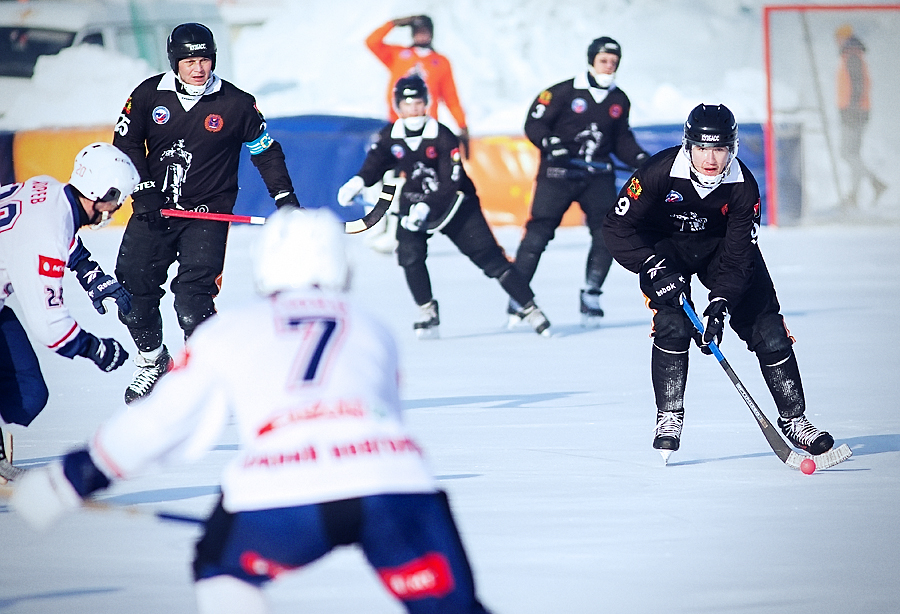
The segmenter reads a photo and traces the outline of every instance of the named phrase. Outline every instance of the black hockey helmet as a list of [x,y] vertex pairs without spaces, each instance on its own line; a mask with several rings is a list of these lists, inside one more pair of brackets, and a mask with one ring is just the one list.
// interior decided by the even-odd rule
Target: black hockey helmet
[[691,111],[684,125],[684,141],[686,146],[693,145],[704,147],[723,147],[736,148],[738,141],[738,125],[732,112],[723,105],[712,105],[700,104]]
[[427,31],[433,38],[434,30],[433,21],[428,15],[418,15],[413,18],[411,25],[413,34],[422,30]]
[[211,59],[213,71],[216,64],[216,46],[213,34],[209,28],[199,23],[186,23],[176,26],[168,38],[167,43],[167,53],[170,66],[174,72],[178,75],[178,62],[183,59],[194,57],[207,57]]
[[603,36],[596,39],[590,43],[587,52],[588,65],[593,65],[596,55],[601,52],[613,54],[617,56],[621,61],[621,48],[618,42],[611,38],[606,36]]
[[423,99],[427,106],[429,100],[428,89],[423,79],[419,75],[413,74],[414,75],[405,76],[399,79],[396,83],[393,92],[394,104],[398,107],[400,100],[411,99]]

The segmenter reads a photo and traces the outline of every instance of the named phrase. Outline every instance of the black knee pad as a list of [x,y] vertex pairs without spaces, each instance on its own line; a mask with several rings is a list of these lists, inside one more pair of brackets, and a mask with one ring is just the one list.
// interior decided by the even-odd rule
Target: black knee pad
[[398,264],[402,267],[412,266],[421,263],[425,261],[425,254],[419,245],[413,244],[411,245],[407,242],[399,242],[396,252]]
[[682,311],[674,308],[658,309],[653,319],[653,332],[654,344],[661,349],[671,352],[683,352],[689,349],[694,331],[693,325]]
[[786,358],[792,351],[793,339],[789,336],[781,315],[777,313],[760,317],[751,328],[751,333],[748,348],[765,364],[772,364]]

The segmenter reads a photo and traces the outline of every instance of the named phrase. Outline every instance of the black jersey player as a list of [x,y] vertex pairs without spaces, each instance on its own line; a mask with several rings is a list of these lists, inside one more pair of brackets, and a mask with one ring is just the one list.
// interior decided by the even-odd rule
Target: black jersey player
[[[580,300],[583,325],[596,325],[603,314],[599,300],[601,289],[610,269],[612,258],[605,246],[601,230],[604,216],[616,200],[615,176],[610,154],[614,154],[625,163],[635,168],[650,156],[638,145],[629,125],[630,99],[613,83],[621,57],[621,47],[610,37],[600,37],[590,44],[587,51],[588,69],[575,77],[542,91],[533,102],[524,125],[525,134],[531,142],[541,150],[542,157],[537,176],[529,218],[515,257],[515,266],[528,281],[532,280],[543,252],[552,239],[567,209],[577,200],[585,216],[592,240],[586,264],[585,279]],[[515,304],[510,304],[510,324],[517,322]]]
[[429,97],[427,88],[421,77],[413,75],[397,80],[394,91],[394,102],[400,119],[382,129],[367,155],[358,173],[339,190],[338,201],[345,206],[365,187],[379,182],[389,169],[405,179],[401,189],[399,208],[400,222],[396,231],[398,264],[403,267],[408,286],[421,313],[413,327],[420,338],[437,337],[439,321],[438,305],[433,296],[430,276],[426,266],[427,242],[430,235],[439,230],[490,278],[495,278],[511,298],[521,305],[517,313],[540,334],[549,335],[549,323],[534,302],[534,295],[528,283],[507,258],[486,221],[473,183],[466,173],[461,160],[459,140],[449,128],[426,115]]
[[[654,312],[651,375],[657,406],[657,422],[653,446],[666,456],[679,448],[684,415],[683,399],[688,369],[688,352],[692,337],[709,353],[709,341],[721,341],[726,315],[732,328],[756,356],[779,413],[778,424],[792,445],[817,455],[832,448],[833,436],[813,426],[805,415],[805,400],[797,361],[768,269],[757,243],[760,197],[758,184],[747,166],[737,158],[739,128],[731,111],[723,105],[700,105],[692,110],[684,126],[683,144],[657,153],[630,178],[604,221],[604,234],[608,248],[622,266],[640,276],[640,286]],[[699,338],[681,306],[682,295],[690,301],[690,280],[694,274],[709,291],[704,335]]]
[[140,173],[141,182],[132,196],[134,212],[125,230],[116,265],[116,275],[133,297],[132,311],[123,319],[139,351],[135,361],[139,369],[124,395],[127,403],[147,394],[171,362],[164,344],[160,303],[170,264],[178,260],[178,272],[171,284],[178,321],[186,338],[204,320],[215,313],[214,297],[218,294],[223,267],[228,226],[225,222],[178,218],[166,219],[159,212],[166,207],[217,213],[231,213],[238,193],[238,169],[241,147],[245,143],[276,205],[298,204],[279,143],[271,138],[253,97],[215,74],[216,48],[212,32],[202,24],[188,23],[177,26],[167,40],[167,52],[172,71],[151,77],[139,84],[129,97],[115,126],[114,144],[129,155]]

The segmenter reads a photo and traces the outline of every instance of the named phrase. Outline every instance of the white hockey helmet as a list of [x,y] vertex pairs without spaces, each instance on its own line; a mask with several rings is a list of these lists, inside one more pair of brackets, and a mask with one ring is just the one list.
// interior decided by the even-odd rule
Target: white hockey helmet
[[292,206],[283,206],[267,218],[256,246],[253,263],[253,270],[256,287],[260,294],[269,295],[284,290],[303,289],[315,287],[327,290],[343,292],[349,288],[350,268],[345,244],[344,225],[329,208],[303,209]]
[[140,181],[138,172],[130,158],[123,152],[109,143],[97,142],[84,147],[76,156],[73,170],[69,183],[87,198],[93,201],[116,201],[120,207]]

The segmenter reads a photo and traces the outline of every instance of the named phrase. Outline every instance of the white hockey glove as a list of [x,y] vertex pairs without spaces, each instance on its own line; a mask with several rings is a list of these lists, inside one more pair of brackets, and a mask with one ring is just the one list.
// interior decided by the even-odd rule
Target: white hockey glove
[[411,232],[419,232],[423,230],[430,210],[429,204],[419,202],[411,205],[409,213],[400,219],[400,226]]
[[362,191],[365,186],[364,181],[359,175],[354,176],[338,189],[337,200],[341,206],[349,206],[357,195]]
[[55,462],[43,468],[31,470],[16,481],[11,500],[12,507],[34,530],[39,531],[47,529],[65,513],[81,506],[82,500],[64,473],[61,462]]

